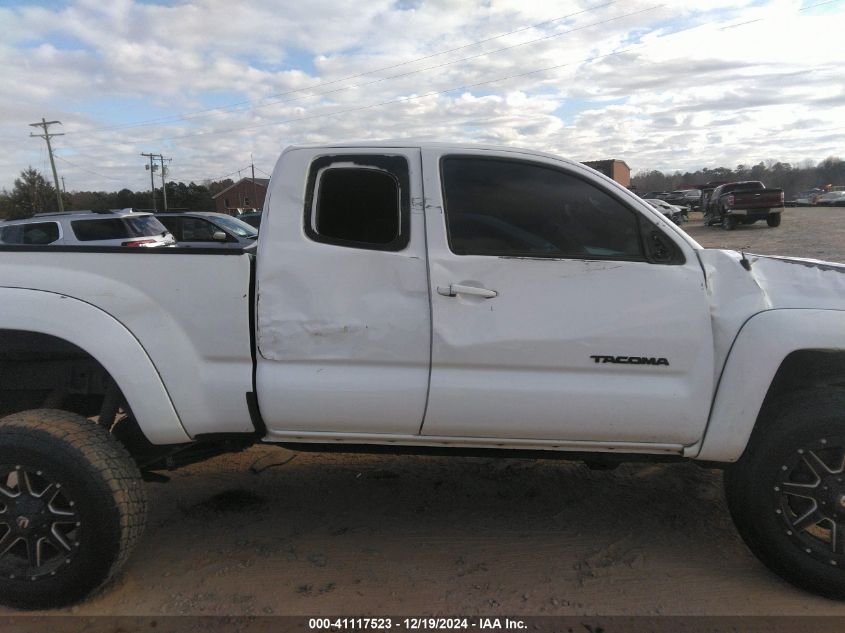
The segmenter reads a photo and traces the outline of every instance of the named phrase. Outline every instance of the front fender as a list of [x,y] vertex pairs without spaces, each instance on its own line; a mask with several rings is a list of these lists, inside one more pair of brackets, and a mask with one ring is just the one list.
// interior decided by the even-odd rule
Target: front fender
[[158,372],[141,344],[125,326],[102,310],[86,302],[56,293],[18,288],[0,288],[0,329],[26,330],[51,335],[75,344],[95,358],[109,373],[123,393],[141,429],[149,441],[155,444],[173,444],[191,441],[182,425]]
[[785,358],[793,352],[801,350],[845,350],[845,312],[836,310],[776,309],[759,313],[748,320],[741,329],[730,350],[718,385],[706,430],[698,451],[693,446],[685,453],[700,460],[723,462],[734,462],[741,456],[746,446],[771,383]]

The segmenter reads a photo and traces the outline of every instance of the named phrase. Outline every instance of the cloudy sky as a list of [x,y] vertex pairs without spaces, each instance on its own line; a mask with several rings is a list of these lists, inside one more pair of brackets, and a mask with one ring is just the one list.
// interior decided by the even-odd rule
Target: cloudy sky
[[171,179],[186,181],[244,175],[253,155],[259,177],[271,171],[280,150],[290,143],[406,137],[513,145],[550,151],[579,160],[622,158],[636,171],[650,169],[669,171],[752,163],[767,159],[799,163],[845,153],[845,0],[367,0],[205,0],[183,1],[99,0],[0,1],[0,61],[5,85],[0,95],[0,187],[8,187],[27,164],[50,174],[44,141],[29,136],[40,117],[63,122],[50,130],[66,134],[54,139],[58,170],[69,190],[149,189],[142,151],[172,156]]

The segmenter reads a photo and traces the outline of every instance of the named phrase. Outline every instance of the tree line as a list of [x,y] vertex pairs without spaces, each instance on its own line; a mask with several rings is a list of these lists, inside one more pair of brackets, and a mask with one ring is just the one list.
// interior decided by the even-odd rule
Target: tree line
[[[30,166],[15,179],[12,189],[0,191],[0,218],[15,219],[26,218],[38,213],[59,211],[55,187],[39,172]],[[150,190],[135,191],[125,188],[115,192],[97,191],[78,191],[61,193],[64,210],[99,210],[131,208],[149,210],[153,208],[152,195],[156,196],[156,209],[163,210],[162,188],[156,188],[152,194]],[[214,211],[216,207],[213,196],[233,184],[231,178],[219,181],[207,181],[201,184],[177,182],[167,182],[166,187],[168,208],[199,211]]]
[[806,161],[798,165],[771,160],[762,161],[754,165],[737,165],[734,169],[719,167],[714,169],[706,168],[692,172],[675,172],[669,175],[657,170],[637,172],[631,179],[631,184],[638,192],[661,191],[671,191],[684,188],[691,188],[710,182],[728,182],[752,180],[761,181],[768,187],[784,189],[786,199],[790,199],[800,192],[814,188],[824,188],[834,185],[845,185],[845,161],[837,157],[829,157],[816,164],[812,161]]

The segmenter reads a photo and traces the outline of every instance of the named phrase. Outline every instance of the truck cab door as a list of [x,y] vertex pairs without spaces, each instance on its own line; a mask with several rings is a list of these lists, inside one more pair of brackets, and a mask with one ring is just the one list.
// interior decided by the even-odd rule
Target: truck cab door
[[430,361],[430,318],[419,148],[330,148],[287,150],[275,170],[264,213],[257,256],[256,325],[256,387],[260,411],[270,433],[295,431],[303,439],[312,434],[364,433],[418,435],[426,403]]
[[534,155],[477,150],[454,153],[437,149],[423,150],[433,327],[430,395],[422,434],[432,436],[600,443],[611,445],[688,444],[700,439],[708,414],[714,379],[711,323],[703,272],[692,247],[623,194],[580,165]]

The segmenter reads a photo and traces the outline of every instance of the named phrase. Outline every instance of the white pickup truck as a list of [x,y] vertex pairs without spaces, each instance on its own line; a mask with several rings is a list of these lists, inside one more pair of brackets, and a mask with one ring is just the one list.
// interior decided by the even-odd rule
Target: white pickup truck
[[739,532],[766,565],[795,584],[827,596],[845,598],[845,265],[704,249],[639,197],[582,164],[541,153],[512,149],[401,142],[292,147],[282,153],[271,180],[256,251],[0,246],[0,572],[0,603],[27,608],[57,606],[79,601],[114,575],[142,534],[145,512],[144,479],[164,479],[160,472],[260,441],[298,449],[559,457],[607,466],[626,460],[690,459],[725,468],[728,503]]

